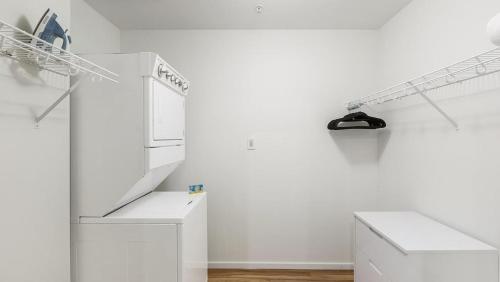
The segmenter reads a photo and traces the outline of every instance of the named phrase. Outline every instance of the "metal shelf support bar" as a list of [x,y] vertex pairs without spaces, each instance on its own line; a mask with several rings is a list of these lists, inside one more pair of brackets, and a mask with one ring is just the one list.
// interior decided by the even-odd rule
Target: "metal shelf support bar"
[[45,110],[42,114],[35,118],[35,128],[39,128],[39,123],[55,108],[80,85],[82,81],[88,77],[89,75],[90,74],[86,73],[85,74],[78,78],[78,80],[71,85],[71,87],[67,90],[53,103]]
[[414,86],[414,88],[421,97],[423,98],[448,121],[458,132],[459,128],[458,123],[452,118],[441,108],[420,89],[419,87],[415,86],[410,82],[408,83],[410,86]]

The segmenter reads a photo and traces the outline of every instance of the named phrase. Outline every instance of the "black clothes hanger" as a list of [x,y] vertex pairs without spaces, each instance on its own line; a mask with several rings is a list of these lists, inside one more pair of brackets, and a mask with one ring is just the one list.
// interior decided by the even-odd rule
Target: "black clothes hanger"
[[374,129],[385,128],[386,124],[384,120],[377,118],[369,116],[363,112],[352,113],[347,115],[342,118],[337,119],[331,121],[328,125],[328,130],[337,130],[358,129]]

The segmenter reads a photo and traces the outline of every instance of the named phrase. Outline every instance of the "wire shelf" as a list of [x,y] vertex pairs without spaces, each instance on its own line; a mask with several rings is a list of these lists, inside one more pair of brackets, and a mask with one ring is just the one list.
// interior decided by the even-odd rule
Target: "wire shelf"
[[347,105],[347,110],[355,110],[365,106],[381,104],[405,98],[409,96],[417,95],[421,95],[429,102],[428,97],[424,95],[426,92],[473,79],[495,73],[500,71],[500,48],[497,48],[444,68],[386,89],[368,96],[363,97],[349,102]]
[[41,69],[56,73],[65,76],[71,76],[79,74],[87,74],[92,76],[109,80],[114,82],[118,82],[118,75],[108,70],[78,56],[72,53],[62,49],[42,40],[35,36],[6,23],[0,20],[0,55],[5,56],[24,63],[35,65]]

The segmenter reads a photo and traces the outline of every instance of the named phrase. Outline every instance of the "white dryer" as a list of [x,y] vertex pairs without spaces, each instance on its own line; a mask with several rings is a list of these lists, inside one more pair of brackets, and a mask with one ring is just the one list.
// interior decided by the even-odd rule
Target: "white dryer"
[[83,56],[117,72],[120,77],[120,83],[105,82],[93,83],[89,81],[83,82],[71,96],[71,177],[73,282],[169,281],[206,281],[206,200],[204,195],[191,197],[187,193],[153,192],[156,187],[170,175],[185,158],[185,98],[189,89],[189,81],[155,53],[136,53],[132,54],[104,54]]

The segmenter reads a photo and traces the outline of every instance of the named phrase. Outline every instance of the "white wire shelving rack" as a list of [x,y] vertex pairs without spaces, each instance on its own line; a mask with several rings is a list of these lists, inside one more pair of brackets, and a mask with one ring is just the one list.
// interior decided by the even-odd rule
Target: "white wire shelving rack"
[[93,78],[103,79],[118,83],[118,75],[108,70],[78,56],[42,40],[35,36],[0,20],[0,56],[7,57],[24,63],[33,65],[38,68],[64,76],[73,76],[80,75],[78,79],[52,104],[41,114],[34,119],[37,127],[39,122],[42,120],[80,84],[82,80],[89,76]]
[[495,73],[500,71],[500,47],[449,66],[405,82],[399,84],[367,96],[351,101],[347,105],[347,109],[350,111],[356,110],[364,106],[368,106],[381,104],[402,99],[410,96],[419,95],[432,106],[458,130],[458,124],[427,95],[428,91],[436,90],[451,85],[460,83]]

